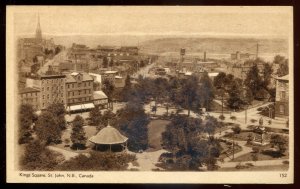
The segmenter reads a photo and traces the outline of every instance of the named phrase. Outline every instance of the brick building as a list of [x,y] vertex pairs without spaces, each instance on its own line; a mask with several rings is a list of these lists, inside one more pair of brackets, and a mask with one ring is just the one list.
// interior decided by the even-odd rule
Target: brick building
[[40,108],[40,90],[35,88],[30,87],[26,87],[19,90],[19,102],[22,104],[28,104],[32,105],[33,109],[35,110],[39,110]]
[[89,109],[94,107],[93,102],[93,81],[94,81],[93,77],[88,74],[83,72],[83,73],[74,72],[66,75],[66,104],[68,108],[71,111],[75,110],[74,111],[82,109]]
[[66,76],[64,75],[44,75],[40,77],[41,83],[41,109],[45,109],[46,108],[50,105],[54,103],[60,103],[65,104],[66,102],[65,86],[66,80]]

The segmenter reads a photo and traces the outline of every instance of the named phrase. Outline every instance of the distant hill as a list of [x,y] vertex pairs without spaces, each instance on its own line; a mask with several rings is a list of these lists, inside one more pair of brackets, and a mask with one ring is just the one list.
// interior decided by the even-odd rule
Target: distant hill
[[158,53],[179,52],[180,48],[185,48],[187,53],[201,53],[205,51],[208,53],[229,54],[237,51],[244,52],[252,53],[256,53],[256,44],[259,43],[259,53],[278,54],[288,54],[288,44],[287,40],[283,39],[270,39],[238,38],[185,38],[178,38],[164,38],[145,41],[140,44],[141,51],[148,53]]

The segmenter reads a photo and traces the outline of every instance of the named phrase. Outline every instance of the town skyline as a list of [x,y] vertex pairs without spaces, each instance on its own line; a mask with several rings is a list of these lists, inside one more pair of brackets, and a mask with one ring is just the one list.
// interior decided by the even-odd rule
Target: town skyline
[[[177,7],[158,8],[152,7],[94,7],[88,12],[84,11],[89,7],[82,7],[75,11],[66,7],[39,7],[36,12],[20,12],[15,14],[15,35],[32,35],[35,31],[31,29],[35,28],[38,15],[39,14],[44,35],[64,36],[65,35],[88,35],[105,36],[126,35],[149,36],[186,36],[209,37],[265,37],[286,38],[290,33],[289,29],[291,24],[290,19],[289,8],[278,9],[278,11],[265,7],[261,8],[237,7],[229,7],[225,10],[218,7],[214,8],[202,7],[187,7],[184,12]],[[51,10],[56,10],[56,15],[51,14]]]

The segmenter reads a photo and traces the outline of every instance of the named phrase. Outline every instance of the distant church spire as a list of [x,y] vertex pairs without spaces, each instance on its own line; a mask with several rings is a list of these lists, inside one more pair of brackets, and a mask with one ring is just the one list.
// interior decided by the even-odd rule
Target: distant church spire
[[38,13],[38,21],[36,31],[36,41],[38,42],[42,42],[42,33],[40,23],[40,17]]

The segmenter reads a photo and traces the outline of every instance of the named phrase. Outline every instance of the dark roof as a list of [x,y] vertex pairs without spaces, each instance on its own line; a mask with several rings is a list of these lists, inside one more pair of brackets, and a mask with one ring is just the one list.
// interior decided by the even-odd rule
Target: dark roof
[[64,78],[67,76],[63,75],[45,75],[41,76],[41,79],[51,79],[60,78]]

